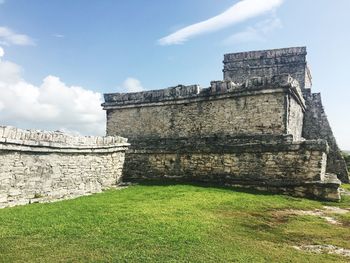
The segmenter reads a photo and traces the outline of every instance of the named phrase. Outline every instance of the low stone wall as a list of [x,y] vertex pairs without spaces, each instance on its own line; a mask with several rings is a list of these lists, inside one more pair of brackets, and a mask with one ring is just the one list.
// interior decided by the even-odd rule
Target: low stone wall
[[119,137],[88,137],[72,136],[58,132],[27,131],[9,127],[0,127],[0,208],[4,207],[37,202],[44,202],[70,198],[98,192],[117,184],[121,179],[125,153],[129,145],[127,139]]
[[292,135],[285,136],[264,136],[232,137],[228,136],[221,138],[216,137],[200,138],[189,138],[146,141],[135,143],[127,153],[123,180],[135,181],[149,179],[172,179],[184,181],[194,181],[245,186],[298,196],[305,196],[328,200],[340,200],[339,188],[340,183],[334,175],[325,175],[328,147],[327,142],[322,140],[312,141],[293,142]]

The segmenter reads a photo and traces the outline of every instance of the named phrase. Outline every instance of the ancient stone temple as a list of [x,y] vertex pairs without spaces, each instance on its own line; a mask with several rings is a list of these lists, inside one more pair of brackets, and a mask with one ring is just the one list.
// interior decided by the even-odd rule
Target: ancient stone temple
[[166,89],[142,92],[105,94],[104,108],[107,112],[107,135],[127,137],[131,145],[126,154],[122,180],[129,181],[152,179],[159,179],[206,182],[256,188],[298,196],[306,196],[329,200],[340,200],[339,188],[340,183],[349,181],[345,163],[341,156],[323,108],[319,94],[311,93],[311,75],[306,62],[306,47],[280,49],[229,54],[224,55],[224,81],[212,81],[210,87],[202,88],[197,85],[172,87]]

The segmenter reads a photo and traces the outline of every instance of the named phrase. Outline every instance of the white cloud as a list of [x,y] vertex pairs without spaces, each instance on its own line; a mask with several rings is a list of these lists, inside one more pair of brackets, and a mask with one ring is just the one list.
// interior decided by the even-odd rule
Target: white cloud
[[144,91],[144,89],[139,80],[134,78],[128,77],[123,83],[121,88],[127,92],[137,92]]
[[1,46],[0,48],[0,60],[4,55],[5,53],[3,48]]
[[258,16],[275,9],[282,4],[284,0],[243,0],[238,2],[222,13],[216,16],[209,19],[183,28],[157,41],[161,45],[166,45],[181,44],[193,37],[202,34],[219,30],[224,28],[238,23],[248,19],[254,17]]
[[17,83],[21,81],[20,75],[21,69],[17,64],[7,61],[0,60],[0,87],[4,86],[5,85],[10,85]]
[[224,44],[229,44],[227,45],[245,42],[261,41],[265,40],[267,35],[274,30],[282,28],[282,24],[279,18],[275,17],[271,17],[273,18],[268,19],[256,24],[255,26],[248,27],[243,31],[234,34],[227,38],[224,42]]
[[28,36],[24,34],[20,34],[16,33],[12,30],[7,27],[0,27],[0,42],[4,45],[20,45],[22,46],[35,45],[35,41],[33,39]]
[[39,86],[34,85],[24,80],[21,75],[21,69],[17,64],[7,61],[0,61],[0,125],[11,125],[23,128],[30,128],[52,130],[65,130],[90,135],[103,135],[105,131],[105,114],[101,107],[102,99],[102,94],[77,86],[68,86],[57,77],[53,76],[47,76]]
[[64,38],[65,36],[61,34],[54,34],[51,36],[58,38]]

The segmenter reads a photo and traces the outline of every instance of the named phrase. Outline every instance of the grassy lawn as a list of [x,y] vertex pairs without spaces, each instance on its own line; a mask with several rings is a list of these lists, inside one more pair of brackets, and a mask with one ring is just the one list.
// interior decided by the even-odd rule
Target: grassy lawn
[[280,211],[291,209],[311,210],[321,208],[325,205],[350,208],[350,199],[348,195],[341,203],[327,203],[278,195],[273,195],[239,190],[187,185],[137,185],[121,190],[110,190],[101,194],[49,204],[36,204],[0,210],[0,262],[349,262],[350,258],[338,255],[316,254],[295,250],[292,245],[301,245],[328,244],[350,249],[350,214],[333,216],[343,224],[333,226],[320,217],[307,215],[302,216],[284,215]]

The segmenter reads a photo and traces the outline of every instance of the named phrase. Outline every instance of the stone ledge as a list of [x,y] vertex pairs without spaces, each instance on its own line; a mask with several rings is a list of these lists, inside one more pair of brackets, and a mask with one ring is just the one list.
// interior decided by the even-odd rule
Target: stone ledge
[[76,152],[83,153],[102,153],[125,151],[129,146],[126,138],[115,136],[109,136],[105,137],[93,136],[88,137],[82,136],[74,136],[62,133],[63,132],[53,132],[30,130],[23,130],[8,126],[0,126],[0,150],[5,151],[45,152],[68,153],[72,153]]
[[182,138],[177,139],[169,138],[159,139],[161,138],[151,138],[146,140],[142,139],[138,140],[133,140],[130,148],[128,151],[129,154],[136,153],[215,153],[228,153],[253,152],[257,153],[268,152],[304,151],[318,151],[328,153],[329,151],[329,147],[326,140],[315,140],[293,141],[293,137],[290,135],[274,136],[276,135],[253,135],[249,136],[234,136],[212,137]]
[[[244,181],[218,182],[198,180],[200,178],[194,177],[168,177],[166,176],[162,178],[128,178],[128,182],[135,183],[145,183],[149,184],[153,182],[154,184],[164,183],[183,183],[196,184],[214,187],[232,187],[246,189],[251,189],[266,192],[271,195],[276,194],[290,195],[291,196],[321,200],[338,202],[341,200],[341,196],[339,187],[341,184],[335,175],[327,175],[328,179],[325,181],[317,181],[303,182],[299,183],[295,182],[288,184],[281,182],[275,184],[267,182],[260,184],[252,182]],[[331,182],[326,181],[331,179]]]
[[172,87],[167,89],[130,93],[118,93],[104,94],[105,103],[102,104],[104,110],[126,108],[153,106],[190,103],[199,101],[216,100],[234,97],[253,96],[262,94],[281,93],[287,93],[292,95],[304,109],[305,108],[305,104],[298,81],[293,78],[288,74],[283,74],[270,77],[259,77],[251,78],[240,84],[236,84],[230,81],[211,81],[211,87],[203,89],[197,85]]
[[297,197],[304,197],[321,200],[329,201],[333,201],[337,202],[341,200],[340,187],[341,183],[337,176],[333,174],[326,174],[323,181],[315,181],[293,182],[289,183],[283,182],[267,182],[264,184],[239,184],[234,183],[229,185],[241,187],[246,187],[266,191],[273,193],[280,193]]
[[0,151],[16,151],[25,152],[48,153],[112,153],[116,152],[125,151],[129,148],[129,144],[120,145],[104,147],[53,147],[37,146],[22,144],[18,144],[10,143],[6,142],[4,143],[0,141]]
[[9,126],[0,126],[0,142],[23,144],[34,146],[62,147],[66,146],[75,147],[85,146],[89,147],[106,146],[113,146],[127,144],[127,139],[122,137],[116,136],[109,136],[105,137],[97,136],[75,136],[71,135],[58,131],[50,132],[52,131],[28,130],[24,130],[17,128]]
[[277,57],[288,56],[302,55],[306,55],[307,54],[306,49],[306,47],[292,47],[290,48],[284,48],[278,49],[264,50],[245,52],[233,53],[229,53],[224,55],[224,63],[226,62],[233,61],[237,61],[255,59],[273,59]]

